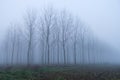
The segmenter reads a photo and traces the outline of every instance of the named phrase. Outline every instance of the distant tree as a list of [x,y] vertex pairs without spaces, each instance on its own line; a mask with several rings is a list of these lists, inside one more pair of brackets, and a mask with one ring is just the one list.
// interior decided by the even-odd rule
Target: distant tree
[[16,29],[14,25],[10,27],[12,27],[11,30],[12,28],[11,35],[11,49],[12,47],[11,52],[11,65],[15,64],[14,63],[14,57],[15,53],[14,55],[15,50],[15,46],[16,38]]
[[[41,36],[43,40],[42,41],[44,40],[43,44],[45,48],[44,49],[45,49],[45,53],[44,54],[46,55],[45,57],[47,57],[47,61],[46,61],[47,62],[47,64],[50,64],[50,47],[51,47],[51,37],[52,37],[51,34],[52,34],[52,31],[51,31],[54,25],[54,17],[55,17],[55,15],[52,8],[48,8],[46,9],[46,7],[43,12],[43,14],[42,13],[41,20],[40,21],[41,21],[41,30],[40,31],[42,30],[42,35]],[[46,60],[46,59],[45,60]]]
[[24,19],[25,19],[25,24],[27,31],[27,35],[28,39],[27,40],[28,44],[27,55],[27,65],[29,66],[33,61],[33,46],[34,48],[33,44],[34,38],[34,33],[36,21],[37,18],[35,17],[37,17],[35,12],[31,11],[27,12],[27,13]]
[[74,60],[74,64],[77,64],[77,47],[78,35],[79,35],[78,32],[80,26],[79,25],[79,20],[76,19],[74,22],[74,26],[73,24],[74,29],[73,32],[74,30],[73,37],[73,48]]
[[57,11],[54,9],[50,7],[48,8],[44,8],[39,15],[37,15],[35,14],[37,13],[32,10],[27,12],[27,13],[24,18],[24,22],[23,24],[11,25],[10,26],[9,30],[7,31],[5,43],[5,50],[6,48],[5,54],[6,52],[5,59],[6,65],[11,64],[12,66],[15,62],[18,64],[22,64],[26,63],[29,66],[33,64],[38,58],[39,60],[39,64],[44,64],[48,65],[53,64],[70,64],[68,63],[76,64],[80,63],[84,64],[88,62],[89,64],[92,63],[100,63],[106,62],[104,61],[108,59],[105,59],[106,53],[110,53],[108,46],[104,46],[107,44],[104,44],[96,38],[89,28],[78,18],[80,17],[75,17],[72,15],[65,11]]
[[66,13],[67,12],[63,11],[61,13],[60,19],[61,33],[61,37],[62,41],[61,42],[63,51],[64,63],[65,65],[67,62],[67,52],[66,48],[67,46],[67,42],[70,40],[72,33],[71,31],[72,23],[73,20],[71,15]]

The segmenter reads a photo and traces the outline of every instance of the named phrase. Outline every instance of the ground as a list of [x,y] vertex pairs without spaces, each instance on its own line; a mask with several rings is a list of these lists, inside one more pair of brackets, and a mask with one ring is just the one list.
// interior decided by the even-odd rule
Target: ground
[[101,65],[97,66],[88,65],[90,66],[86,65],[86,66],[75,65],[69,66],[57,66],[53,65],[55,66],[40,66],[24,67],[13,67],[1,68],[0,73],[0,80],[120,80],[120,67],[118,66],[103,66],[105,65],[99,66]]

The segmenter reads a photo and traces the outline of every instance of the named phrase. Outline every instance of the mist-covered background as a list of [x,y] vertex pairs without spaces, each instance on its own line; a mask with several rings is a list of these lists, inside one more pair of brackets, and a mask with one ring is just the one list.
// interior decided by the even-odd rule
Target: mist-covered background
[[10,24],[19,23],[25,22],[23,20],[24,16],[25,18],[26,11],[33,10],[38,14],[42,13],[42,10],[43,8],[52,7],[59,11],[64,10],[64,8],[67,12],[72,14],[73,15],[79,16],[80,20],[90,29],[95,37],[101,41],[99,42],[104,42],[103,46],[107,45],[108,46],[113,49],[114,52],[109,54],[108,53],[106,57],[105,55],[104,58],[108,58],[109,55],[109,59],[107,60],[108,64],[110,62],[119,63],[120,61],[119,56],[120,58],[120,46],[119,48],[120,42],[120,9],[120,1],[118,0],[80,0],[0,0],[0,32],[1,52],[0,52],[2,56],[5,55],[3,48],[4,45],[1,43],[5,42],[6,38],[6,35]]

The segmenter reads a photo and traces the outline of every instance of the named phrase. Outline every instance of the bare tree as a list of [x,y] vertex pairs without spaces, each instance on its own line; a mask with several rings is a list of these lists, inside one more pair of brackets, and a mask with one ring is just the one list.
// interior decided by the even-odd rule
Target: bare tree
[[[42,34],[44,35],[41,36],[44,41],[44,44],[43,44],[45,48],[44,48],[46,52],[44,54],[46,58],[47,56],[47,61],[44,62],[47,62],[47,64],[50,64],[50,51],[51,39],[50,41],[51,37],[50,39],[51,35],[52,31],[51,32],[53,25],[54,27],[54,19],[55,15],[52,8],[48,8],[48,9],[45,8],[43,13],[41,17],[41,24]],[[40,29],[40,31],[41,31],[41,30]],[[46,59],[45,58],[45,60],[46,60]]]
[[81,40],[81,45],[82,57],[82,64],[86,63],[85,62],[85,56],[84,49],[85,51],[84,47],[85,35],[85,26],[81,26],[81,38],[80,36]]
[[60,61],[60,28],[58,24],[59,23],[57,19],[56,22],[57,20],[56,24],[57,22],[56,27],[56,36],[57,48],[57,57],[58,65],[60,63],[59,59]]
[[[11,25],[12,28],[9,29],[5,43],[6,43],[5,49],[6,48],[7,48],[6,55],[6,62],[7,66],[9,64],[7,63],[14,64],[15,61],[17,64],[21,62],[22,63],[23,62],[27,64],[29,66],[35,62],[36,54],[40,56],[36,57],[39,59],[39,64],[48,64],[46,65],[53,64],[62,64],[60,63],[67,64],[71,63],[75,64],[78,64],[80,61],[83,65],[88,60],[89,65],[91,63],[101,62],[99,61],[101,60],[103,64],[103,53],[105,53],[106,48],[103,48],[103,45],[105,44],[101,44],[100,41],[97,41],[95,36],[90,32],[89,28],[80,21],[78,17],[77,18],[73,16],[65,11],[63,11],[59,12],[51,8],[45,8],[41,13],[39,19],[38,18],[35,12],[31,11],[28,11],[24,18],[25,19],[25,23],[23,23],[23,26],[15,25]],[[22,29],[24,30],[19,30]]]
[[74,58],[74,64],[78,63],[77,62],[77,46],[78,36],[79,24],[79,20],[77,18],[74,22],[73,28],[74,27],[73,40],[73,52],[74,56],[73,54]]
[[72,25],[71,24],[73,19],[72,18],[70,14],[66,14],[66,13],[65,11],[61,12],[60,21],[61,26],[60,24],[61,28],[61,37],[62,41],[61,42],[63,51],[64,63],[65,65],[67,62],[67,58],[66,60],[67,56],[67,52],[66,49],[68,40],[71,38],[72,32],[71,34],[71,29]]
[[22,43],[21,38],[22,37],[23,38],[21,29],[19,28],[22,27],[18,24],[15,26],[17,26],[16,29],[17,27],[16,32],[16,44],[15,42],[16,49],[16,63],[19,64],[20,60],[21,55],[20,57],[21,54],[21,50],[20,52],[21,48],[22,47],[20,47]]
[[28,43],[27,56],[27,64],[28,66],[32,63],[33,59],[33,47],[34,35],[34,31],[35,27],[36,19],[37,16],[36,16],[35,12],[32,11],[30,12],[31,11],[27,12],[27,14],[25,18],[26,25],[25,25],[27,28],[27,34],[28,40],[27,38]]
[[40,54],[41,58],[40,56],[42,64],[45,64],[45,59],[46,55],[45,57],[46,52],[45,54],[46,49],[45,46],[45,40],[46,42],[45,38],[46,40],[46,35],[45,31],[44,22],[43,22],[41,17],[42,17],[41,15],[39,20],[38,21],[38,25],[39,23],[38,27],[39,39],[38,38],[39,42],[40,50]]
[[13,31],[11,31],[11,49],[12,47],[11,52],[11,65],[13,65],[14,61],[14,56],[15,48],[16,36],[16,29],[14,25],[12,26],[11,26]]
[[[5,40],[5,46],[4,50],[6,51],[3,51],[7,54],[5,56],[6,66],[9,66],[10,62],[11,63],[9,59],[11,59],[9,57],[11,53],[10,49],[11,50],[10,46],[11,44],[11,29],[10,27],[7,31],[7,32],[4,42]],[[10,26],[11,28],[11,25]]]

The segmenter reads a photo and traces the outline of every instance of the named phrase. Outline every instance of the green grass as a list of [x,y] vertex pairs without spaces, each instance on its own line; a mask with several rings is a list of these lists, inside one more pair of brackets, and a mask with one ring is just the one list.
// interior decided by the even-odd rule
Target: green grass
[[28,67],[22,68],[17,68],[1,69],[0,72],[0,80],[120,80],[120,73],[119,68],[114,68],[114,69],[109,67],[109,68],[98,67],[94,68],[90,67],[86,67],[76,66],[78,67],[72,66],[66,66],[68,67],[63,66],[57,67],[59,66],[48,66],[50,67],[45,66],[43,67],[36,67],[26,68]]

